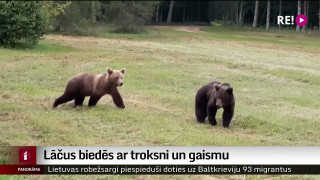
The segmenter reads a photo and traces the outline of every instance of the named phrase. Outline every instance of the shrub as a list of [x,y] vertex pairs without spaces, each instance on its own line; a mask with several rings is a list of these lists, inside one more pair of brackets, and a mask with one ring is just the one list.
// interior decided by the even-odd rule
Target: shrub
[[7,46],[10,46],[22,43],[32,44],[36,44],[45,33],[48,20],[48,16],[45,11],[41,2],[35,1],[24,2],[14,1],[0,1],[0,44]]

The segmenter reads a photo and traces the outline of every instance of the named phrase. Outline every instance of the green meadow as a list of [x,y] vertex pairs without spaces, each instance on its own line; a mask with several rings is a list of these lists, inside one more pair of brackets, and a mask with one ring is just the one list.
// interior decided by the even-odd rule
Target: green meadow
[[[47,35],[38,46],[31,49],[25,48],[12,49],[8,48],[0,48],[0,146],[28,145],[43,146],[67,145],[76,146],[111,146],[115,145],[138,146],[307,146],[316,146],[320,144],[320,36],[315,33],[298,33],[285,30],[281,31],[273,30],[269,32],[245,29],[240,30],[222,27],[205,27],[199,32],[185,32],[170,28],[153,29],[149,27],[146,32],[139,34],[102,33],[96,36]],[[126,104],[126,109],[117,109],[109,95],[104,96],[94,108],[88,108],[88,96],[82,107],[73,108],[73,101],[52,110],[53,101],[62,94],[69,78],[76,74],[84,72],[100,73],[106,71],[106,67],[117,69],[126,68],[124,85],[118,88]],[[236,99],[235,114],[229,128],[222,128],[222,110],[218,111],[217,118],[218,126],[211,126],[206,120],[205,124],[197,123],[194,112],[194,100],[196,92],[201,86],[212,81],[228,82],[233,86]],[[285,179],[317,179],[311,176],[251,176],[240,175],[232,176],[88,176],[94,179],[216,179],[224,178],[233,179],[262,179],[266,178]],[[76,179],[80,176],[41,176],[40,178]],[[21,176],[9,176],[13,179],[19,179]],[[37,180],[38,176],[26,176]],[[5,158],[0,159],[4,163]]]

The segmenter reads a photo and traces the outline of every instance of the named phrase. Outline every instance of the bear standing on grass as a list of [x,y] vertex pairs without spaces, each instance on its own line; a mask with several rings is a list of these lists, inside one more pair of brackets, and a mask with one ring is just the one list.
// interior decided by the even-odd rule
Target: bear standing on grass
[[222,120],[223,118],[223,125],[224,127],[228,127],[230,123],[234,113],[235,100],[233,92],[233,88],[228,83],[212,82],[208,84],[201,87],[198,91],[196,95],[195,102],[195,112],[197,120],[200,124],[204,122],[206,117],[208,116],[209,123],[212,125],[216,125],[217,124],[215,116],[216,116],[216,113],[219,108],[223,108],[224,110]]
[[106,73],[96,74],[89,73],[85,73],[79,74],[73,77],[68,81],[64,94],[55,100],[53,107],[54,108],[61,104],[65,103],[69,101],[74,100],[75,106],[82,106],[85,96],[90,96],[89,102],[89,106],[95,106],[101,97],[106,94],[110,94],[111,95],[116,106],[120,108],[125,108],[122,98],[116,86],[122,86],[124,77],[125,69],[119,70],[113,70],[108,67]]

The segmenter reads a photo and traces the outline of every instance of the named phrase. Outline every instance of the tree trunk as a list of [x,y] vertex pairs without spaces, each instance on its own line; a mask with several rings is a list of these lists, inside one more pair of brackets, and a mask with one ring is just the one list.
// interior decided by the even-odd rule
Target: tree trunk
[[185,10],[186,12],[185,8],[186,10],[186,5],[184,5],[183,9],[182,22],[185,22]]
[[[283,15],[282,14],[282,0],[280,0],[279,5],[279,16]],[[279,30],[281,28],[281,24],[279,22]]]
[[92,7],[91,11],[92,9],[91,15],[91,19],[94,24],[96,21],[96,14],[95,1],[91,1],[91,9]]
[[157,5],[156,8],[156,21],[158,24],[159,20],[159,5]]
[[[244,8],[243,7],[243,0],[242,3],[242,8],[241,21],[240,20],[241,24],[242,25],[244,21],[244,17],[247,10]],[[244,7],[245,7],[245,6],[244,5]]]
[[267,8],[266,8],[263,13],[259,24],[261,26],[264,19],[265,13],[266,15]]
[[168,12],[167,23],[171,23],[172,19],[173,6],[174,2],[175,1],[170,1],[169,10]]
[[239,6],[237,1],[234,3],[236,3],[235,6],[235,16],[237,25],[242,25],[243,23],[243,13],[244,15],[243,6],[243,1],[240,1],[240,9],[239,11]]
[[319,24],[318,23],[319,29],[320,32],[320,0],[319,2],[319,9],[318,14],[319,12],[318,16]]
[[[307,18],[308,16],[308,0],[305,0],[304,3],[304,14]],[[306,23],[306,25],[302,27],[302,31],[305,31],[307,27],[306,28],[307,24]]]
[[256,0],[255,5],[254,19],[253,24],[253,28],[256,28],[257,27],[258,15],[259,0]]
[[270,29],[269,28],[270,22],[270,0],[268,0],[267,5],[267,11],[266,24],[266,30]]
[[[297,16],[301,14],[301,0],[298,0],[297,11]],[[296,30],[296,31],[300,31],[300,27],[297,23]]]
[[200,9],[201,1],[198,1],[197,12],[197,21],[200,22],[201,20],[201,13]]
[[277,12],[278,14],[279,7],[277,6],[275,10],[274,14],[273,18],[274,17],[273,21],[273,25],[275,25],[277,17]]
[[243,23],[244,12],[243,9],[243,1],[240,1],[240,7],[239,20],[239,24],[242,25]]
[[279,16],[283,15],[282,14],[282,0],[280,0],[279,5]]
[[237,25],[239,25],[239,8],[238,3],[239,2],[235,1],[235,20]]

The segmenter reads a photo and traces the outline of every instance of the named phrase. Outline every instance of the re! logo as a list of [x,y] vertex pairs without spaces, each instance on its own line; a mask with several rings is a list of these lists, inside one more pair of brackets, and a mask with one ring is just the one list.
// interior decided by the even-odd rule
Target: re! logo
[[306,16],[302,14],[298,15],[294,20],[294,16],[277,16],[277,24],[280,25],[294,25],[295,21],[297,25],[301,26],[305,26],[307,24],[308,20]]
[[277,24],[280,25],[280,24],[283,25],[293,25],[294,23],[294,16],[277,16]]

